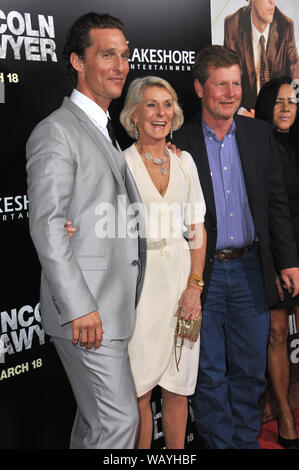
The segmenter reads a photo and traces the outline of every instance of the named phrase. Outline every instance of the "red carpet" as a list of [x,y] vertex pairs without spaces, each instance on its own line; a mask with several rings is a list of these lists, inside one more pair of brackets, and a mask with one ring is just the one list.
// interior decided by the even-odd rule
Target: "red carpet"
[[[270,421],[262,425],[262,427],[259,439],[260,449],[284,449],[278,444],[277,439],[278,435],[277,422],[275,419],[274,421]],[[299,435],[299,407],[293,411],[297,429]]]

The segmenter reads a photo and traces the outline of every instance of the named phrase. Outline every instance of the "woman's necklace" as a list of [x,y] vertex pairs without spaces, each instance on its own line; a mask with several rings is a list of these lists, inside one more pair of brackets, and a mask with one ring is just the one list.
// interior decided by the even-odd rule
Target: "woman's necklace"
[[139,153],[144,153],[146,159],[148,160],[152,160],[156,165],[160,165],[161,174],[163,175],[167,175],[167,170],[165,166],[165,165],[167,162],[169,154],[168,151],[167,147],[165,147],[165,153],[164,157],[160,158],[153,158],[152,155],[147,152],[143,152],[143,150],[141,144],[138,144],[138,149]]

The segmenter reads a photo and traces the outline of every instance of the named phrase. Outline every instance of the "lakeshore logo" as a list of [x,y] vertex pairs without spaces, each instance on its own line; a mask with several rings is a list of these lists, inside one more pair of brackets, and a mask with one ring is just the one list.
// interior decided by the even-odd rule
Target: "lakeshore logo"
[[39,14],[34,16],[30,13],[21,13],[17,11],[10,11],[7,15],[4,11],[0,10],[0,59],[9,59],[33,61],[48,61],[57,62],[55,35],[54,21],[53,16],[46,16]]
[[18,221],[27,220],[29,216],[28,208],[29,202],[28,197],[25,193],[24,195],[20,195],[8,196],[0,197],[0,222],[14,222]]
[[40,323],[41,319],[40,317],[39,302],[33,307],[29,305],[25,305],[19,308],[14,308],[0,312],[0,359],[1,363],[5,363],[5,355],[7,354],[11,355],[29,349],[33,346],[34,341],[38,340],[38,344],[41,345],[45,343],[45,333]]
[[195,51],[181,50],[152,49],[134,48],[130,60],[130,70],[162,71],[191,72],[195,59]]

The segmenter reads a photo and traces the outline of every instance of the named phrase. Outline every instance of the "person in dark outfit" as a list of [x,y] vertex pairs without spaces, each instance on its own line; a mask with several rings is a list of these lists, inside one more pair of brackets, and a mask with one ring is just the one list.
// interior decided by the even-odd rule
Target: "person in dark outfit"
[[[283,171],[285,186],[287,191],[290,214],[293,224],[298,254],[299,252],[299,154],[298,101],[294,84],[289,76],[277,79],[273,79],[263,86],[258,96],[256,106],[256,118],[268,121],[273,127],[273,133],[278,145]],[[268,370],[278,402],[278,416],[279,430],[278,441],[284,448],[298,448],[298,439],[296,429],[288,398],[289,380],[289,362],[287,344],[289,330],[288,315],[290,311],[295,313],[297,331],[299,331],[299,295],[292,299],[282,285],[277,275],[277,281],[282,301],[271,312],[271,318],[270,337],[268,349]]]

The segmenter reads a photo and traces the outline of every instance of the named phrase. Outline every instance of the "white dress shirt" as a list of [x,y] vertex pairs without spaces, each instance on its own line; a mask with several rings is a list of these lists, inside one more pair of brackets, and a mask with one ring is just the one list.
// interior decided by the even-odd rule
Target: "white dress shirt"
[[[267,43],[269,34],[270,23],[268,25],[263,33],[260,33],[257,29],[253,23],[252,19],[252,15],[251,17],[252,39],[253,53],[254,55],[253,60],[254,58],[254,64],[256,73],[256,77],[257,95],[259,92],[261,87],[260,86],[260,60],[261,50],[260,43],[259,43],[261,35],[263,35],[265,39],[265,48],[267,47]],[[243,111],[247,108],[241,107],[240,107],[237,113],[238,114],[242,115]]]
[[108,133],[107,126],[107,122],[110,117],[108,111],[106,112],[98,105],[92,100],[85,95],[80,92],[76,89],[74,89],[70,97],[71,101],[73,102],[85,112],[90,119],[105,136],[111,143],[111,139]]

